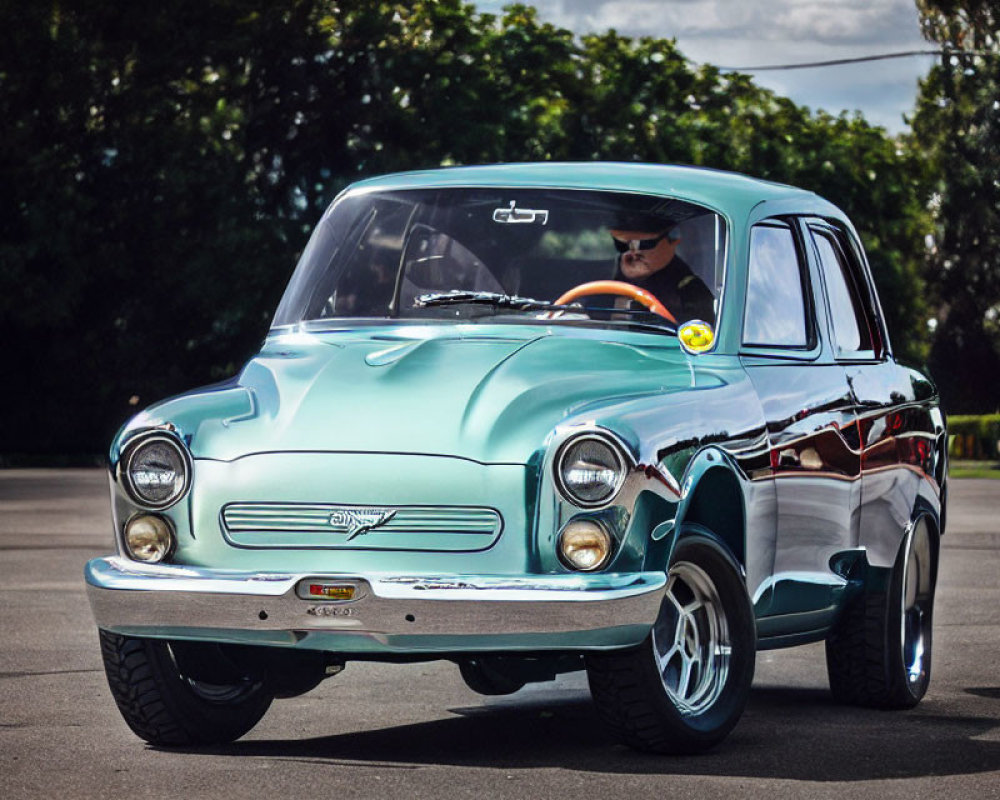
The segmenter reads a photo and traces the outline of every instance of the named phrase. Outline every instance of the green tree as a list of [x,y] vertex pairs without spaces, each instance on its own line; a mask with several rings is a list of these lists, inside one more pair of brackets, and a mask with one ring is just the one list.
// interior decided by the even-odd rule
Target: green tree
[[[239,101],[243,44],[263,37],[250,8],[185,0],[167,8],[154,3],[60,2],[8,3],[2,5],[0,56],[0,111],[4,116],[0,162],[4,190],[0,204],[0,332],[13,362],[17,388],[3,395],[4,449],[73,451],[93,449],[133,410],[130,402],[144,404],[216,374],[260,336],[260,321],[249,318],[263,287],[261,276],[271,254],[282,249],[272,228],[256,224],[260,199],[247,189],[243,152],[233,132],[245,117]],[[233,303],[236,286],[249,303]]]
[[1000,12],[994,0],[918,0],[925,37],[941,46],[945,54],[922,83],[913,125],[916,140],[929,157],[939,177],[932,198],[936,229],[928,261],[927,282],[937,309],[936,330],[931,355],[931,365],[949,412],[990,412],[1000,407],[1000,270]]
[[921,162],[878,129],[855,117],[818,115],[755,85],[749,77],[689,65],[672,40],[624,37],[612,31],[581,37],[540,20],[530,6],[510,5],[499,15],[482,14],[463,0],[415,0],[409,3],[361,0],[176,0],[171,4],[101,0],[0,0],[0,182],[0,332],[15,390],[0,393],[0,451],[98,451],[136,405],[232,374],[260,341],[297,254],[322,209],[344,185],[365,175],[450,164],[559,159],[678,162],[729,169],[812,188],[842,206],[856,221],[871,258],[898,349],[911,358],[921,357],[922,314],[917,275],[927,218],[920,200]]

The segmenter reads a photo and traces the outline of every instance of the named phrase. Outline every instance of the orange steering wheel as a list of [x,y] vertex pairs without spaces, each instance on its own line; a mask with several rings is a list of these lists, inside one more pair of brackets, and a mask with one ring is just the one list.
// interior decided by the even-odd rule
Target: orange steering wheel
[[654,313],[659,315],[676,324],[677,320],[667,308],[651,293],[630,283],[611,280],[599,280],[578,285],[568,290],[555,301],[555,305],[563,305],[583,296],[610,294],[627,297],[640,303]]

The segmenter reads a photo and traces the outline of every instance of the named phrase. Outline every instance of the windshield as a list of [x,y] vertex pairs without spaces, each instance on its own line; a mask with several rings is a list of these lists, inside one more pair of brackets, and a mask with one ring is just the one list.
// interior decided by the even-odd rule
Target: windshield
[[725,220],[709,209],[676,199],[634,194],[572,190],[481,188],[449,188],[347,193],[330,208],[311,237],[276,314],[274,327],[352,318],[477,320],[612,325],[658,326],[668,330],[694,318],[715,325],[722,285],[726,238]]

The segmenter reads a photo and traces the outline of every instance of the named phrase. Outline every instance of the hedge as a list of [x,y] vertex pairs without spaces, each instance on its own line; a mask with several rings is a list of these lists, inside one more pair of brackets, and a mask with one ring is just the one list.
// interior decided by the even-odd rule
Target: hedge
[[988,415],[958,415],[948,417],[947,422],[949,437],[949,454],[954,458],[995,460],[1000,457],[1000,414]]

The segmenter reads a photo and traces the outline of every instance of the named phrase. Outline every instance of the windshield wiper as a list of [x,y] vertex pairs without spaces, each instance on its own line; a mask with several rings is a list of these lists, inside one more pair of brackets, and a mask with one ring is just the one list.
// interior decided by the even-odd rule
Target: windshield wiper
[[634,318],[641,316],[659,318],[646,309],[587,308],[576,302],[570,304],[560,305],[547,301],[495,292],[452,290],[448,292],[427,293],[419,296],[414,301],[416,306],[425,307],[464,304],[480,304],[495,307],[522,310],[577,311],[591,312],[595,311],[623,317],[631,317],[627,319],[587,320],[604,324],[613,324],[643,328],[676,334],[677,326],[665,318],[661,324],[651,320],[644,321]]
[[568,307],[555,305],[549,301],[540,300],[502,293],[483,291],[469,291],[453,290],[448,292],[438,292],[419,295],[415,300],[415,306],[426,307],[460,304],[481,304],[495,307],[522,310],[555,309],[562,309]]

